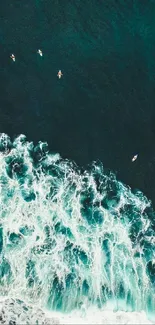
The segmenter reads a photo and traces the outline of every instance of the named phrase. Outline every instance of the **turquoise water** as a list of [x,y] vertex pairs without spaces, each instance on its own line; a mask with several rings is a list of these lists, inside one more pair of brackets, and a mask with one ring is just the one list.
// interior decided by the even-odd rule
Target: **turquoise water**
[[[127,1],[63,0],[9,1],[5,0],[0,5],[0,71],[1,80],[0,95],[0,165],[0,322],[5,325],[30,324],[49,324],[48,318],[53,319],[55,312],[59,319],[54,323],[71,324],[80,324],[97,322],[103,324],[147,323],[146,317],[151,320],[155,320],[155,238],[155,194],[155,156],[154,152],[155,134],[154,122],[155,118],[155,14],[155,1]],[[60,68],[64,74],[60,81],[56,75]],[[138,153],[138,160],[133,164],[130,159]],[[11,52],[15,54],[16,62],[10,59]],[[38,49],[43,50],[43,58],[38,55]],[[117,177],[112,171],[117,171]]]
[[88,309],[95,306],[99,310],[103,310],[137,312],[145,311],[149,319],[155,319],[154,311],[155,301],[155,241],[154,237],[155,219],[151,204],[141,192],[137,191],[133,193],[130,188],[118,181],[113,173],[105,171],[103,166],[100,162],[92,163],[87,170],[81,170],[71,161],[62,159],[58,154],[51,154],[46,143],[39,142],[35,147],[32,142],[28,142],[25,136],[21,135],[12,141],[6,134],[1,134],[0,141],[0,276],[0,295],[22,300],[32,305],[36,304],[51,311],[58,311],[62,313],[70,313],[76,310]]

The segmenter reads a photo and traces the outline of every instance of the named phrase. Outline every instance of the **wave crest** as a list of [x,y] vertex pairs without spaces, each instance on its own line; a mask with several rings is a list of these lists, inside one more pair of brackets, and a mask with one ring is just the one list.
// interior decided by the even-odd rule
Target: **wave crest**
[[47,143],[39,142],[37,146],[27,141],[25,136],[21,135],[12,141],[6,134],[0,134],[0,202],[1,212],[0,235],[0,294],[25,299],[29,303],[38,303],[42,306],[52,310],[67,312],[77,309],[86,309],[92,306],[105,309],[131,311],[144,311],[150,315],[154,312],[155,298],[154,284],[155,274],[154,240],[155,220],[150,202],[138,191],[133,194],[130,189],[117,180],[113,173],[106,173],[101,163],[93,163],[88,170],[80,171],[76,165],[68,160],[64,160],[57,154],[50,154]]

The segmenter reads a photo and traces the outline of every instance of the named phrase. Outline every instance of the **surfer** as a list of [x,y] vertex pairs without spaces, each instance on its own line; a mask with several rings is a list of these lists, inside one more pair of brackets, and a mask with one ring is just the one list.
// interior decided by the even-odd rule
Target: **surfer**
[[59,79],[63,76],[62,72],[60,71],[62,70],[59,70],[57,75]]
[[15,63],[15,55],[13,54],[12,53],[10,57]]
[[40,56],[43,56],[43,54],[41,50],[39,48],[37,52]]
[[138,155],[139,154],[137,154],[133,156],[132,161],[133,162],[137,159]]

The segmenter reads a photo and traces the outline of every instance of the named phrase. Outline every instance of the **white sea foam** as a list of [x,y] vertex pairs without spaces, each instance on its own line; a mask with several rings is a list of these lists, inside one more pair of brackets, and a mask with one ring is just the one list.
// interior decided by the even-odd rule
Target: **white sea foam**
[[0,294],[13,299],[20,299],[33,306],[39,303],[40,309],[45,308],[49,310],[61,310],[60,321],[69,322],[68,317],[74,324],[88,322],[108,323],[107,314],[110,322],[120,322],[119,318],[128,317],[128,323],[137,321],[131,317],[144,317],[144,310],[150,319],[155,319],[154,262],[155,258],[153,221],[154,215],[151,209],[150,203],[142,193],[138,192],[133,194],[129,188],[118,182],[112,173],[106,174],[101,164],[92,164],[90,169],[81,173],[73,163],[63,159],[57,154],[50,154],[46,143],[39,143],[36,147],[22,135],[11,142],[8,136],[1,134],[0,139],[0,255]]
[[106,310],[99,310],[94,307],[84,310],[79,311],[75,311],[68,314],[64,314],[59,312],[50,312],[46,310],[42,310],[39,306],[27,304],[20,299],[16,299],[5,297],[0,297],[0,319],[3,325],[8,325],[10,321],[15,322],[15,324],[25,325],[26,324],[30,325],[34,324],[43,325],[65,324],[63,325],[90,324],[107,324],[111,325],[116,324],[155,324],[147,319],[145,312],[137,313],[139,312],[120,312],[122,311],[114,312]]
[[67,315],[55,312],[56,313],[50,312],[45,312],[47,318],[49,322],[49,325],[53,321],[57,322],[59,324],[76,324],[108,324],[112,324],[110,325],[119,324],[155,324],[152,320],[152,322],[148,320],[144,311],[139,313],[140,312],[121,312],[123,311],[114,312],[109,310],[105,311],[100,311],[95,308],[91,308],[86,311],[87,312],[80,313],[82,312],[74,312]]

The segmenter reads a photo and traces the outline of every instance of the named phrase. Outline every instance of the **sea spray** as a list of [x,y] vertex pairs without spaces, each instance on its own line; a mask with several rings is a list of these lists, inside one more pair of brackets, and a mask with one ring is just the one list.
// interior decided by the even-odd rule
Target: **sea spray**
[[94,163],[82,173],[74,163],[68,160],[64,160],[57,154],[50,154],[46,143],[39,142],[37,146],[27,141],[25,136],[21,135],[12,141],[7,135],[1,133],[0,140],[0,295],[21,300],[33,305],[38,304],[43,308],[53,311],[68,313],[95,308],[114,311],[137,312],[145,311],[149,318],[154,319],[155,293],[155,242],[154,238],[155,228],[155,216],[150,203],[139,190],[133,194],[131,190],[118,181],[113,173],[105,171],[101,163]]

